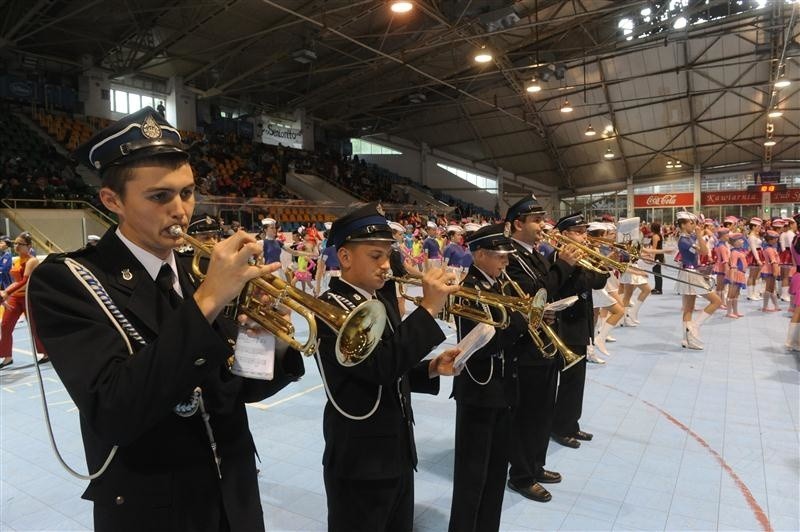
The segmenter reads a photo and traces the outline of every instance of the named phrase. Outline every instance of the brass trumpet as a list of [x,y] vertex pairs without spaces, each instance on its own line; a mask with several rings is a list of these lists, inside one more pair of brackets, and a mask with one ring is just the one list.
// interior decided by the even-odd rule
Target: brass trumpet
[[[345,367],[354,366],[365,360],[378,344],[386,323],[386,313],[382,303],[376,300],[369,300],[348,311],[320,300],[288,284],[272,274],[265,274],[248,282],[243,296],[240,300],[240,310],[251,319],[304,355],[311,356],[317,348],[317,319],[321,320],[338,333],[335,350],[338,362]],[[191,271],[201,280],[205,278],[205,273],[200,266],[201,257],[210,258],[213,248],[186,234],[178,224],[169,229],[172,236],[182,238],[195,249]],[[282,315],[277,309],[278,305],[283,305],[301,316],[308,324],[308,338],[304,343],[295,339],[295,329],[289,317]],[[271,296],[272,303],[266,304],[261,301],[259,291]]]
[[[520,312],[527,318],[529,334],[536,346],[545,358],[552,358],[557,354],[561,355],[564,365],[562,371],[569,369],[586,356],[579,355],[568,348],[547,323],[543,319],[548,292],[544,289],[539,289],[533,297],[524,292],[517,282],[510,278],[504,270],[502,274],[501,289],[505,294],[506,287],[511,287],[518,296],[509,298],[512,302],[512,307],[515,311]],[[542,336],[546,336],[546,341]]]
[[[508,297],[489,292],[484,292],[477,288],[462,287],[458,291],[450,295],[445,306],[446,311],[451,314],[463,317],[475,322],[484,323],[497,328],[506,328],[509,324],[509,318],[506,309],[509,303]],[[422,287],[422,281],[414,278],[406,277],[399,277],[388,274],[383,277],[398,284],[401,297],[419,306],[422,300],[422,296],[409,296],[404,286],[409,285]],[[480,306],[482,310],[456,302],[456,298],[471,301]],[[492,315],[490,308],[496,309],[500,317],[496,320]]]

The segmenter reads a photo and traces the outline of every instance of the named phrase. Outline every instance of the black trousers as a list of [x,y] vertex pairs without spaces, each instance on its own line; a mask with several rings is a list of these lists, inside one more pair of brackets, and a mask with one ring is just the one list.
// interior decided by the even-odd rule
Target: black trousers
[[[568,436],[573,435],[580,429],[579,420],[581,416],[586,374],[586,358],[582,360],[567,370],[560,373],[560,380],[558,387],[552,431],[554,433],[561,436]],[[570,349],[577,354],[586,355],[587,346],[568,345]]]
[[560,360],[554,359],[545,364],[537,366],[519,366],[519,398],[517,406],[512,411],[511,446],[509,479],[518,486],[527,487],[534,484],[544,468],[553,420]]
[[654,263],[652,266],[652,271],[655,275],[654,276],[654,289],[662,292],[663,284],[663,280],[660,275],[661,271],[661,263]]
[[327,499],[329,532],[411,532],[413,527],[414,499],[413,470],[410,469],[397,478],[373,480],[347,479],[334,476],[327,471],[323,472]]
[[491,532],[499,529],[508,463],[511,415],[509,408],[491,408],[468,405],[457,402],[453,493],[449,525],[449,532]]

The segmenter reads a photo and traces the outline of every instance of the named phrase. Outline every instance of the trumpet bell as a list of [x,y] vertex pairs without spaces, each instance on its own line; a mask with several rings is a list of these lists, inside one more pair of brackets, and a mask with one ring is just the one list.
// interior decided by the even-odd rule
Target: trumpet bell
[[387,321],[386,309],[379,300],[370,300],[361,304],[350,312],[340,328],[335,347],[335,351],[338,362],[344,367],[352,367],[364,361],[377,345],[381,338]]

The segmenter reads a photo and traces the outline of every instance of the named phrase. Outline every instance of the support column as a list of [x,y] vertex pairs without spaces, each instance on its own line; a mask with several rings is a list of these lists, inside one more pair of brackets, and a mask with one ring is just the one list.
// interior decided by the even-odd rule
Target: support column
[[633,178],[629,176],[626,179],[626,217],[631,218],[635,216],[634,197],[634,191]]
[[195,101],[196,97],[193,92],[186,90],[183,83],[183,78],[179,76],[170,77],[169,88],[169,94],[166,100],[166,119],[180,130],[193,131],[197,131],[197,117]]
[[693,189],[694,197],[693,212],[698,214],[701,210],[701,200],[702,196],[701,191],[701,168],[699,165],[695,165],[693,171]]

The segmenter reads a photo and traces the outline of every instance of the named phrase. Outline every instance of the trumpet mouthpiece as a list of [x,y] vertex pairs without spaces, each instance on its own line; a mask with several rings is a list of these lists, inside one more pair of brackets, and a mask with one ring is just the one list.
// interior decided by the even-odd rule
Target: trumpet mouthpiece
[[169,233],[176,238],[185,236],[184,235],[184,233],[180,225],[177,224],[172,226],[169,229]]

